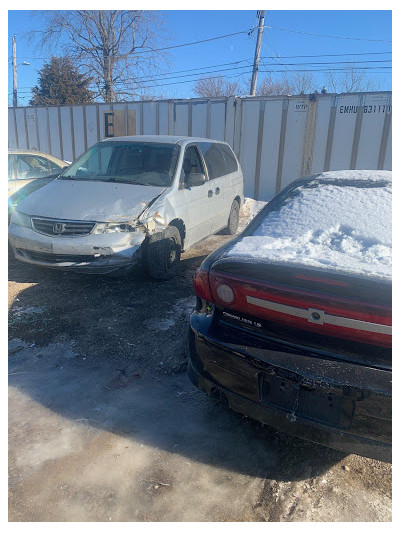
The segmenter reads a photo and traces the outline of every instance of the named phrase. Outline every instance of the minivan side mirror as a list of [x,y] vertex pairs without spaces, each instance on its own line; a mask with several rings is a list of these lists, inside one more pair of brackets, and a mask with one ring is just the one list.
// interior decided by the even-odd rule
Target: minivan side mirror
[[186,187],[193,187],[202,185],[206,182],[206,178],[204,174],[202,173],[191,173],[187,176],[186,181]]

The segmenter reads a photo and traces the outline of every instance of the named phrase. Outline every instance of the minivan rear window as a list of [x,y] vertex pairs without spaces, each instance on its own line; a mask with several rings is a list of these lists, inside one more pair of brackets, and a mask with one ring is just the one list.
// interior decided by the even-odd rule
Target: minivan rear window
[[206,164],[208,169],[209,179],[214,179],[224,175],[228,174],[228,168],[224,157],[217,143],[197,143],[203,155]]
[[227,167],[228,173],[232,173],[237,171],[238,169],[238,165],[234,155],[230,147],[224,144],[218,144],[218,146],[224,156]]

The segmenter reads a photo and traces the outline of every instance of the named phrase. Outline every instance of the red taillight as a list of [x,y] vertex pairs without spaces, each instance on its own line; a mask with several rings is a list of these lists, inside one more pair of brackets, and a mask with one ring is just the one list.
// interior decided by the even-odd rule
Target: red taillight
[[209,281],[209,270],[203,270],[200,266],[196,272],[193,279],[193,284],[194,290],[197,296],[209,302],[213,302]]
[[209,275],[209,283],[213,300],[216,304],[254,316],[293,327],[312,331],[316,333],[350,339],[355,341],[368,343],[383,346],[391,346],[391,307],[336,296],[334,286],[330,295],[320,292],[272,283],[261,282],[221,273],[212,270]]

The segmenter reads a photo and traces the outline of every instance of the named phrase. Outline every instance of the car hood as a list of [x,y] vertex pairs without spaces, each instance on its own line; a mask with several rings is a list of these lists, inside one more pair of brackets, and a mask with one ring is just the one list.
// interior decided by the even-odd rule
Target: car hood
[[28,215],[73,220],[87,220],[101,222],[128,220],[132,220],[138,217],[149,202],[162,193],[166,188],[122,183],[109,183],[97,181],[77,181],[56,179],[28,196],[18,206],[18,210]]

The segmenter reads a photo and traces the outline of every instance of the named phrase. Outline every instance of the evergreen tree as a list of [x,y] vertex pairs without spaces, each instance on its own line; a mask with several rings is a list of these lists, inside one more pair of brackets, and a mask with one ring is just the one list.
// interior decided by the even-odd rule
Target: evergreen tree
[[60,105],[83,104],[93,102],[93,93],[89,90],[88,86],[91,80],[83,76],[67,57],[52,57],[49,63],[45,64],[39,72],[38,83],[32,90],[33,96],[30,101],[30,105]]

